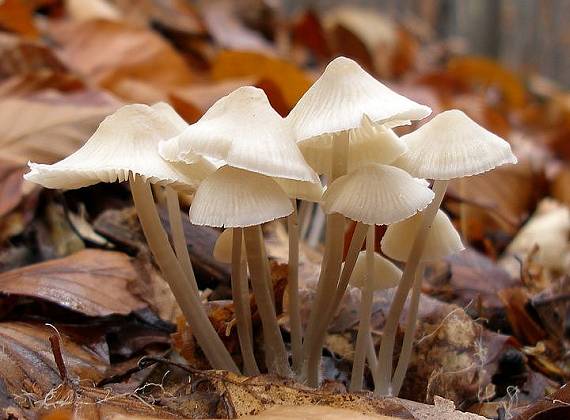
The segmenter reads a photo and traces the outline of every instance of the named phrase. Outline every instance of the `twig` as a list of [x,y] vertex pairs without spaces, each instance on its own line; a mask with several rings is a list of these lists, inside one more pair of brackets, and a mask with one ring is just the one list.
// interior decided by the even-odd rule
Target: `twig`
[[56,333],[49,336],[49,340],[56,365],[58,369],[62,382],[65,382],[67,379],[67,370],[64,361],[61,348],[61,343],[62,341],[60,333],[54,325],[48,323],[44,324],[54,329]]

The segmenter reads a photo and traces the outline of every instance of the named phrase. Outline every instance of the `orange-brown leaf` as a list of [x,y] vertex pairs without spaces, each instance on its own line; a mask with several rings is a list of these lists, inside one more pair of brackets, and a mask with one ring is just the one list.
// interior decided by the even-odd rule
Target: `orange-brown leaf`
[[127,314],[147,306],[128,291],[129,284],[137,279],[138,274],[130,258],[125,254],[116,252],[96,250],[84,250],[67,257],[36,264],[17,269],[0,274],[0,293],[27,296],[49,301],[90,316],[107,316],[113,314]]

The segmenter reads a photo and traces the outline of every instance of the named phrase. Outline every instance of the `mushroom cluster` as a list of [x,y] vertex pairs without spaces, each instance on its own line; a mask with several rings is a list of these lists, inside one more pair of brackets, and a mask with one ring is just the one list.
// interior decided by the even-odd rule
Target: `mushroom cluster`
[[[427,117],[432,110],[396,93],[369,75],[354,61],[340,56],[331,62],[286,118],[282,118],[271,106],[264,91],[250,86],[242,87],[217,101],[195,124],[189,125],[167,104],[126,105],[105,119],[80,150],[53,165],[31,163],[25,178],[49,188],[74,189],[102,182],[129,182],[135,208],[150,249],[194,333],[195,338],[213,368],[239,372],[239,363],[246,375],[257,375],[260,371],[254,350],[250,303],[250,284],[262,326],[266,371],[317,386],[323,342],[328,327],[349,284],[361,290],[360,320],[350,390],[361,390],[366,359],[371,370],[377,395],[397,394],[405,376],[412,349],[424,263],[463,250],[463,245],[451,222],[439,208],[450,179],[474,175],[516,161],[508,143],[484,129],[458,110],[443,112],[412,133],[400,138],[391,129]],[[214,258],[231,265],[231,287],[242,359],[236,364],[208,319],[194,274],[181,221],[178,193],[194,193],[189,215],[191,223],[225,229],[215,245]],[[301,322],[298,289],[299,236],[296,205],[302,200],[320,203],[326,215],[325,245],[320,275],[309,319]],[[280,330],[261,225],[286,217],[289,235],[288,308],[292,344],[287,348]],[[396,287],[377,357],[371,337],[370,320],[374,291]],[[411,297],[403,347],[394,373],[392,365],[396,328],[409,293]],[[155,186],[155,194],[163,190],[169,217],[168,230],[161,224],[151,186]],[[343,265],[344,232],[347,218],[357,222]],[[381,242],[382,255],[376,252],[375,225],[389,226]],[[393,261],[405,263],[403,274]]]

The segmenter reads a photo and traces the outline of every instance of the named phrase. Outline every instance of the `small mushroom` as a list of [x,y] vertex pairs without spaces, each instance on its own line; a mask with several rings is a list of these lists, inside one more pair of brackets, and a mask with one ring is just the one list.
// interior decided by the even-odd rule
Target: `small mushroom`
[[[507,142],[480,126],[458,109],[443,112],[415,131],[400,138],[408,145],[408,151],[398,158],[395,165],[404,169],[413,176],[435,180],[432,188],[436,196],[429,207],[423,212],[422,223],[410,252],[404,272],[388,314],[384,329],[384,334],[379,353],[379,369],[385,372],[392,372],[392,358],[398,321],[408,293],[412,285],[424,248],[429,229],[445,194],[449,179],[475,175],[505,164],[515,164],[517,160]],[[375,390],[376,395],[386,395],[389,391],[389,381],[383,380]]]
[[[286,119],[294,131],[301,152],[307,141],[317,154],[325,150],[330,158],[323,172],[329,174],[331,183],[347,173],[349,153],[349,131],[359,127],[365,114],[374,123],[399,125],[404,121],[423,118],[431,112],[430,108],[418,104],[392,91],[363,70],[356,62],[345,57],[338,57],[329,63],[323,73],[301,98]],[[314,387],[319,377],[314,358],[320,355],[313,353],[311,357],[308,352],[313,352],[320,347],[321,332],[319,328],[322,313],[326,311],[330,303],[324,296],[337,285],[340,272],[345,219],[341,214],[327,214],[324,255],[316,295],[305,336],[304,355],[306,362],[311,364],[309,384]]]
[[214,170],[213,166],[203,158],[195,157],[193,165],[179,165],[166,163],[157,153],[158,142],[178,134],[178,126],[157,107],[136,104],[124,106],[105,119],[87,142],[77,151],[63,160],[52,165],[30,163],[30,172],[25,175],[26,179],[49,188],[75,189],[101,182],[120,182],[129,180],[135,207],[150,249],[192,329],[200,346],[213,367],[238,372],[237,367],[209,320],[198,295],[195,280],[185,273],[169,243],[167,235],[160,221],[149,184],[159,184],[187,190],[193,190],[202,179]]
[[[354,269],[350,277],[350,285],[361,289],[360,317],[350,387],[351,392],[361,391],[364,369],[364,361],[368,358],[371,371],[376,381],[377,370],[376,365],[376,357],[371,336],[371,329],[370,322],[374,291],[389,289],[397,286],[402,274],[401,270],[388,260],[374,251],[373,242],[367,240],[367,250],[359,253]],[[369,229],[369,235],[372,235],[373,225]],[[367,266],[373,264],[373,269]]]
[[310,379],[316,381],[318,373],[322,343],[328,326],[344,294],[357,258],[364,237],[362,233],[368,231],[367,243],[374,243],[374,225],[391,224],[412,216],[427,206],[433,198],[433,192],[421,182],[399,168],[378,164],[368,164],[338,179],[329,186],[323,197],[323,210],[328,214],[335,212],[356,221],[355,233],[337,286],[326,292],[325,299],[330,302],[325,311],[319,314],[319,322],[317,326],[319,334],[309,351],[307,370]]
[[[251,281],[263,327],[266,360],[269,371],[288,377],[290,373],[287,355],[277,320],[267,267],[267,258],[264,251],[261,224],[289,215],[293,210],[289,198],[271,177],[229,166],[223,166],[202,182],[195,195],[190,211],[190,221],[197,225],[233,228],[234,240],[240,245],[242,233],[245,239],[248,264],[250,269]],[[237,253],[238,246],[232,256],[232,275],[241,275],[241,255]]]
[[223,263],[232,264],[231,271],[231,280],[232,296],[236,316],[238,336],[244,365],[244,372],[248,377],[260,374],[255,358],[253,346],[253,337],[251,317],[250,298],[247,273],[247,259],[244,251],[245,245],[241,231],[228,228],[217,238],[213,251],[213,255],[215,259]]
[[[218,159],[230,167],[237,168],[272,177],[293,198],[301,197],[319,200],[322,190],[319,178],[305,161],[295,142],[293,132],[283,119],[270,105],[267,97],[262,90],[251,86],[247,86],[238,89],[216,102],[197,123],[190,126],[181,134],[160,145],[160,152],[165,159],[185,162],[189,157],[191,162],[196,155]],[[290,276],[295,276],[297,259],[292,258]],[[301,334],[299,321],[299,329],[295,328],[295,343],[299,342]],[[293,346],[294,360],[299,360],[299,346]],[[290,288],[296,287],[297,282],[291,277]],[[289,243],[297,241],[294,234]],[[290,308],[290,313],[299,312],[294,308]],[[290,252],[295,255],[295,243]],[[249,264],[254,278],[254,267]],[[291,298],[290,303],[295,304],[296,300]],[[292,214],[290,224],[296,216]],[[259,250],[264,251],[261,243]],[[246,230],[246,245],[248,232]],[[295,297],[296,293],[290,295]]]
[[[410,360],[417,318],[421,289],[424,262],[440,259],[464,250],[464,248],[459,235],[446,214],[442,211],[438,210],[426,239],[425,250],[421,258],[421,263],[414,280],[411,298],[406,321],[406,329],[398,363],[391,382],[391,391],[394,395],[398,394],[403,382]],[[422,222],[422,213],[411,218],[389,226],[381,241],[382,251],[391,258],[400,261],[405,262],[410,254],[414,241]]]

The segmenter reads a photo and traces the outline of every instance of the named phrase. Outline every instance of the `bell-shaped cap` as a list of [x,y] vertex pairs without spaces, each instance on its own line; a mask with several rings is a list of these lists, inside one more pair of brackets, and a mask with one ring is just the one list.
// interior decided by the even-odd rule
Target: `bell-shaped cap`
[[139,175],[152,183],[169,184],[184,189],[195,189],[199,182],[215,170],[214,166],[205,159],[194,156],[192,165],[171,164],[163,160],[158,153],[158,142],[176,135],[187,125],[169,105],[163,103],[150,106],[138,104],[124,106],[111,115],[105,118],[96,131],[80,149],[66,158],[52,165],[29,163],[31,171],[25,175],[26,179],[48,188],[75,189],[103,182],[127,181],[130,172]]
[[[402,271],[394,264],[376,252],[374,254],[374,272],[371,285],[372,290],[382,290],[391,288],[397,286],[402,276]],[[366,251],[361,251],[358,256],[356,263],[351,276],[349,282],[353,287],[364,288],[368,279],[366,259]]]
[[323,194],[323,187],[320,181],[316,183],[304,181],[299,181],[281,178],[273,178],[291,199],[299,199],[312,202],[320,202]]
[[408,149],[394,164],[404,169],[415,177],[444,180],[479,174],[493,169],[498,166],[517,163],[517,159],[512,152],[509,144],[498,136],[490,132],[476,123],[460,110],[449,110],[441,113],[412,133],[402,136],[401,140],[406,142]]
[[[380,124],[374,124],[368,116],[364,115],[359,127],[349,131],[348,172],[352,171],[364,164],[371,163],[390,164],[407,151],[407,147],[391,129]],[[332,168],[332,135],[323,135],[298,143],[299,147],[309,165],[318,173],[330,176]]]
[[374,123],[401,123],[405,121],[421,119],[431,114],[431,109],[396,93],[381,83],[365,71],[354,61],[345,57],[338,57],[329,63],[322,75],[301,98],[286,119],[294,130],[298,142],[317,136],[334,133],[356,128],[360,125],[362,117],[366,114]]
[[291,202],[285,193],[272,178],[256,173],[228,166],[223,166],[202,182],[197,190],[190,209],[190,219],[193,224],[228,228],[253,226],[292,214],[293,208]]
[[162,156],[169,161],[186,161],[187,156],[198,155],[223,160],[227,165],[270,176],[318,183],[318,177],[305,161],[295,142],[293,132],[287,123],[271,106],[263,90],[250,86],[246,86],[237,89],[212,105],[199,121],[191,125],[180,135],[160,144],[159,150]]
[[391,224],[410,217],[427,207],[434,197],[434,193],[422,182],[412,177],[401,169],[387,165],[375,164],[368,164],[334,181],[327,189],[323,197],[323,206],[325,213],[339,213],[353,220],[370,225]]
[[[229,228],[224,230],[218,237],[215,243],[213,251],[213,255],[216,260],[222,263],[232,263],[233,237],[233,229]],[[246,261],[245,241],[242,235],[242,246],[241,259]]]
[[[433,222],[427,238],[421,260],[424,261],[436,260],[458,252],[463,250],[464,248],[459,235],[446,214],[442,210],[438,210]],[[381,248],[384,254],[393,259],[400,261],[406,261],[408,257],[421,224],[422,217],[422,213],[398,223],[389,226],[381,241]]]

